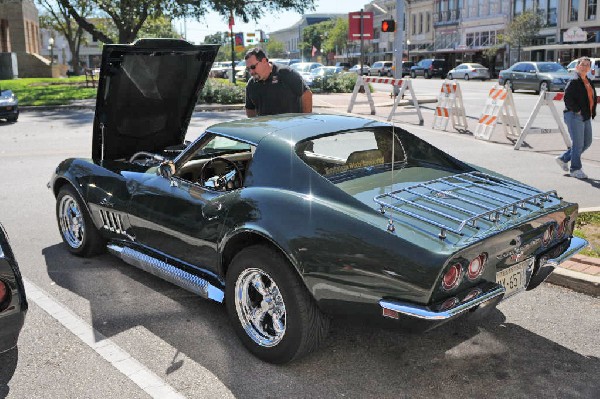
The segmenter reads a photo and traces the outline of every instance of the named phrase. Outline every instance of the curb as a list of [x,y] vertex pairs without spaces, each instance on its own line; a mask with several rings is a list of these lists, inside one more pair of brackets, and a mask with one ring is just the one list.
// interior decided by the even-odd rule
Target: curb
[[583,273],[563,268],[559,266],[550,274],[546,280],[549,283],[565,287],[574,291],[582,293],[596,297],[600,297],[600,276],[593,276]]

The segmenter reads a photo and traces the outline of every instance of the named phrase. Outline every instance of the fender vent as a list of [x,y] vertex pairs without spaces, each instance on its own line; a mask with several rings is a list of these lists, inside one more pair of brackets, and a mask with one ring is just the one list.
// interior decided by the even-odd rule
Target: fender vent
[[126,228],[123,219],[122,215],[113,211],[103,210],[105,209],[100,209],[99,211],[103,224],[103,228],[116,233],[126,235]]

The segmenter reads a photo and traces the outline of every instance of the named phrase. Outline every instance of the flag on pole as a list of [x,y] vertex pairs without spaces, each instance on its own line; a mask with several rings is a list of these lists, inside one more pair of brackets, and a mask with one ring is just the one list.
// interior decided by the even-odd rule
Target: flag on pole
[[312,49],[311,56],[314,57],[318,50],[313,44]]
[[230,11],[229,22],[229,26],[228,24],[229,30],[232,30],[232,28],[234,24],[234,19],[232,11]]

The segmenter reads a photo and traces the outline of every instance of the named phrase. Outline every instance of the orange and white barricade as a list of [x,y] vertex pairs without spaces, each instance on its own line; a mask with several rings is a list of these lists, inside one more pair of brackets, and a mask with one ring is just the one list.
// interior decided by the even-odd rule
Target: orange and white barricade
[[[570,137],[564,126],[564,125],[554,104],[554,101],[562,101],[564,97],[564,93],[558,92],[550,92],[542,91],[538,100],[521,133],[516,142],[514,149],[518,150],[528,134],[538,134],[561,133],[564,141],[567,147],[571,147],[571,142]],[[531,127],[542,106],[546,106],[549,107],[553,117],[558,127],[559,128],[537,128]]]
[[434,114],[433,127],[434,129],[447,130],[449,121],[452,121],[452,127],[456,130],[467,130],[468,126],[460,86],[458,82],[447,80],[445,80],[442,85]]
[[517,139],[521,133],[520,125],[511,91],[510,89],[495,84],[489,93],[485,106],[474,133],[475,138],[489,140],[497,125],[498,119],[500,119],[505,134],[507,138]]
[[[424,125],[424,120],[415,94],[410,79],[401,79],[361,76],[359,75],[356,82],[347,112],[350,113],[355,105],[368,103],[370,105],[371,115],[375,115],[376,113],[374,102],[367,83],[386,83],[400,88],[393,105],[387,120],[390,121],[394,115],[410,115],[415,114],[418,116],[420,124]],[[397,107],[407,91],[410,96],[409,101],[412,100],[412,103],[415,109],[414,111],[408,111],[396,112]],[[356,99],[359,92],[365,92],[368,101],[357,102]]]

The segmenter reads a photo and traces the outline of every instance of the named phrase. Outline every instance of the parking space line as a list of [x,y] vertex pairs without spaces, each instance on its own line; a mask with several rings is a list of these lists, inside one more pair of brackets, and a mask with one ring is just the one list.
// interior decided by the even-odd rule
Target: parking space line
[[154,398],[181,399],[186,399],[157,375],[108,338],[95,329],[66,307],[54,299],[33,283],[23,277],[27,299],[33,302],[54,318],[107,361],[126,377],[136,384],[150,396]]

